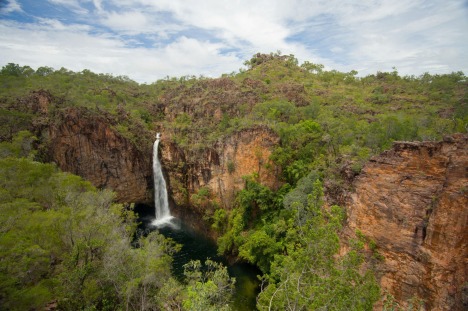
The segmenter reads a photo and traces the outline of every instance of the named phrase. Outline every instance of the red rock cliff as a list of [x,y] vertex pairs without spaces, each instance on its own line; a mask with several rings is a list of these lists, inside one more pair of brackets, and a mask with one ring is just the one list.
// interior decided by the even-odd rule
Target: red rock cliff
[[180,206],[190,206],[201,215],[207,211],[197,210],[192,201],[192,195],[197,193],[202,187],[210,190],[210,200],[222,208],[230,208],[233,204],[236,192],[244,188],[244,181],[242,177],[247,175],[258,174],[258,180],[263,184],[273,188],[278,186],[278,170],[269,159],[270,154],[279,142],[279,137],[272,131],[265,127],[257,127],[237,132],[219,141],[211,147],[195,151],[188,151],[170,142],[165,142],[163,133],[161,146],[162,162],[168,176],[171,194],[176,204]]
[[[256,173],[260,182],[273,188],[278,186],[278,170],[269,159],[272,150],[279,142],[279,137],[267,127],[256,127],[236,132],[209,147],[198,149],[180,147],[162,133],[160,155],[170,195],[174,203],[172,206],[176,215],[183,218],[184,215],[197,216],[195,223],[202,223],[201,218],[218,206],[224,208],[230,208],[233,204],[236,192],[243,188],[244,184],[243,176]],[[122,135],[112,127],[113,121],[83,109],[70,108],[61,115],[57,122],[46,127],[48,138],[47,148],[50,160],[56,162],[61,169],[78,175],[90,181],[98,188],[109,188],[117,193],[117,200],[121,202],[135,202],[152,204],[153,192],[152,170],[151,161],[152,157],[150,149],[146,152],[140,151],[137,146]],[[193,197],[202,187],[210,190],[209,204],[203,206],[193,201]]]
[[396,142],[391,150],[371,159],[355,182],[355,192],[351,197],[348,213],[348,228],[352,231],[358,229],[365,235],[376,242],[379,252],[385,257],[379,268],[380,281],[382,288],[389,291],[401,303],[416,295],[424,300],[426,310],[467,310],[468,253],[468,162],[467,135],[458,134],[438,142]]
[[144,154],[133,144],[112,128],[109,121],[102,117],[94,115],[82,115],[87,112],[75,109],[69,109],[59,123],[48,127],[48,144],[49,156],[62,170],[76,174],[92,182],[96,187],[111,189],[117,193],[117,200],[121,202],[145,202],[150,203],[152,199],[152,173],[150,152]]

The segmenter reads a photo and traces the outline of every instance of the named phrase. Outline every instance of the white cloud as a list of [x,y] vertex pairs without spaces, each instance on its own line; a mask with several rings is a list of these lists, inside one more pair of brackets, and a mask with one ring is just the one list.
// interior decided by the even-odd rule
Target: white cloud
[[91,30],[92,28],[90,26],[81,24],[74,24],[66,25],[60,21],[55,19],[43,18],[37,18],[38,22],[35,27],[37,30],[48,31],[57,31],[80,32],[86,32]]
[[106,16],[102,21],[103,24],[117,31],[122,31],[126,33],[144,33],[148,32],[148,28],[151,26],[146,15],[141,12],[137,11],[131,11],[120,13],[112,12],[106,15]]
[[[336,0],[320,1],[297,0],[293,1],[258,1],[242,0],[225,2],[213,0],[203,1],[185,1],[163,0],[158,1],[142,0],[127,0],[125,6],[144,8],[146,13],[165,11],[170,13],[184,25],[212,31],[219,40],[232,47],[241,47],[241,55],[246,58],[257,51],[266,52],[280,50],[287,54],[293,53],[301,60],[310,60],[323,63],[327,66],[346,71],[356,68],[364,68],[364,74],[372,73],[378,70],[388,70],[393,66],[404,67],[406,73],[414,72],[419,73],[425,71],[424,67],[431,63],[431,68],[444,68],[448,70],[456,70],[448,64],[449,59],[445,57],[450,45],[448,38],[460,41],[459,47],[452,47],[451,55],[460,60],[466,52],[466,46],[461,42],[466,41],[466,33],[459,32],[466,25],[466,12],[463,8],[463,1],[426,1],[422,0],[408,1],[341,1]],[[309,38],[308,43],[298,36],[302,31]],[[445,24],[456,16],[459,24]],[[321,20],[324,24],[311,27],[315,20]],[[452,38],[456,32],[461,34],[456,38]],[[458,61],[463,63],[462,67],[466,68],[467,62]],[[432,50],[429,54],[427,48]],[[294,40],[289,39],[294,36]]]
[[[96,71],[127,75],[140,81],[151,81],[164,76],[192,74],[217,75],[238,69],[244,61],[257,52],[269,53],[280,50],[285,54],[293,54],[301,60],[324,64],[326,68],[346,71],[357,69],[362,74],[374,73],[378,70],[390,70],[395,65],[403,74],[419,74],[426,71],[443,72],[468,69],[468,60],[465,56],[468,51],[468,28],[467,9],[463,0],[445,0],[383,1],[299,0],[283,1],[277,0],[187,1],[169,0],[48,0],[49,2],[72,10],[75,16],[64,16],[59,20],[46,16],[39,16],[37,24],[27,24],[3,22],[0,46],[7,50],[0,50],[0,59],[24,59],[20,63],[28,64],[49,65],[54,62],[71,69],[77,59],[81,67],[75,70],[87,68]],[[41,52],[36,55],[23,55],[22,45]],[[49,59],[51,53],[55,54],[54,59]],[[62,46],[66,48],[65,52],[59,50]],[[234,51],[228,55],[223,51]],[[107,28],[113,31],[106,34]]]
[[156,35],[156,37],[167,38],[169,33],[176,33],[184,28],[175,24],[168,23],[156,16],[150,14],[146,14],[142,11],[132,10],[133,11],[119,12],[101,12],[100,17],[100,23],[116,32],[127,35],[150,34]]
[[8,2],[4,4],[2,3],[0,3],[0,14],[9,14],[13,12],[22,12],[22,9],[20,4],[15,0],[8,0]]
[[351,24],[350,28],[353,35],[349,41],[350,59],[354,66],[364,66],[362,73],[369,74],[379,70],[388,71],[395,65],[401,74],[420,74],[427,71],[435,73],[466,70],[468,65],[465,55],[467,51],[467,33],[462,29],[468,29],[465,15],[467,11],[460,8],[460,2],[434,6],[425,6],[420,3],[420,7],[409,9],[401,9],[398,14],[385,17],[381,19]]
[[103,11],[102,2],[102,0],[91,0],[93,3],[95,7],[98,11]]
[[224,46],[183,37],[163,48],[128,48],[125,43],[117,38],[104,35],[90,35],[81,25],[64,28],[58,21],[48,21],[40,26],[32,25],[22,26],[14,22],[0,23],[0,42],[1,58],[19,64],[27,64],[34,68],[41,66],[50,66],[57,69],[63,67],[76,71],[87,69],[101,73],[111,73],[117,75],[126,75],[140,82],[153,82],[166,76],[197,75],[201,74],[217,76],[226,71],[230,72],[238,69],[239,59],[231,55],[221,55],[219,51]]

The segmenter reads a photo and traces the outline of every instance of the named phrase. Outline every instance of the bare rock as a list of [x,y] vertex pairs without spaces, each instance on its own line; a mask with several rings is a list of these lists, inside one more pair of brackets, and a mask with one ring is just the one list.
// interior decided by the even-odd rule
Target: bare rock
[[402,303],[416,295],[424,300],[426,310],[466,310],[468,306],[464,289],[468,276],[468,162],[467,135],[457,134],[438,142],[395,142],[393,148],[372,159],[365,167],[354,183],[356,191],[351,195],[348,210],[348,232],[351,236],[356,229],[375,241],[384,260],[379,269],[381,286],[392,294]]

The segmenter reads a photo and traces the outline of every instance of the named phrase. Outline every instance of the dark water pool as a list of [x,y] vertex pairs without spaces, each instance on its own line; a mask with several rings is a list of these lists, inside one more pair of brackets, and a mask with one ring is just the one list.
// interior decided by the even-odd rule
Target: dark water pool
[[161,228],[150,226],[155,214],[150,212],[152,208],[148,206],[136,206],[135,211],[139,216],[139,220],[140,224],[139,229],[148,232],[153,230],[157,230],[166,237],[173,239],[175,242],[182,245],[182,250],[173,256],[173,262],[172,271],[174,276],[179,280],[183,280],[183,266],[191,260],[200,260],[203,264],[207,258],[220,262],[227,266],[230,276],[236,278],[236,286],[234,296],[233,310],[246,311],[255,310],[256,299],[259,289],[259,281],[257,277],[261,273],[258,268],[247,263],[240,263],[228,264],[227,259],[217,254],[217,247],[214,242],[202,235],[192,230],[178,219],[173,219],[173,226],[165,226]]

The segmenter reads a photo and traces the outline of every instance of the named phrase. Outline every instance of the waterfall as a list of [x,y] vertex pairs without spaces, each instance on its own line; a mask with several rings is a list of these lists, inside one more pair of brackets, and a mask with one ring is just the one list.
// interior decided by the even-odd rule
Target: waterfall
[[168,201],[168,196],[166,187],[166,183],[163,176],[160,162],[158,156],[158,149],[160,138],[160,133],[157,133],[155,141],[153,147],[153,165],[154,187],[154,197],[155,211],[156,219],[152,223],[153,225],[158,226],[166,225],[170,224],[170,220],[173,218],[170,213]]

